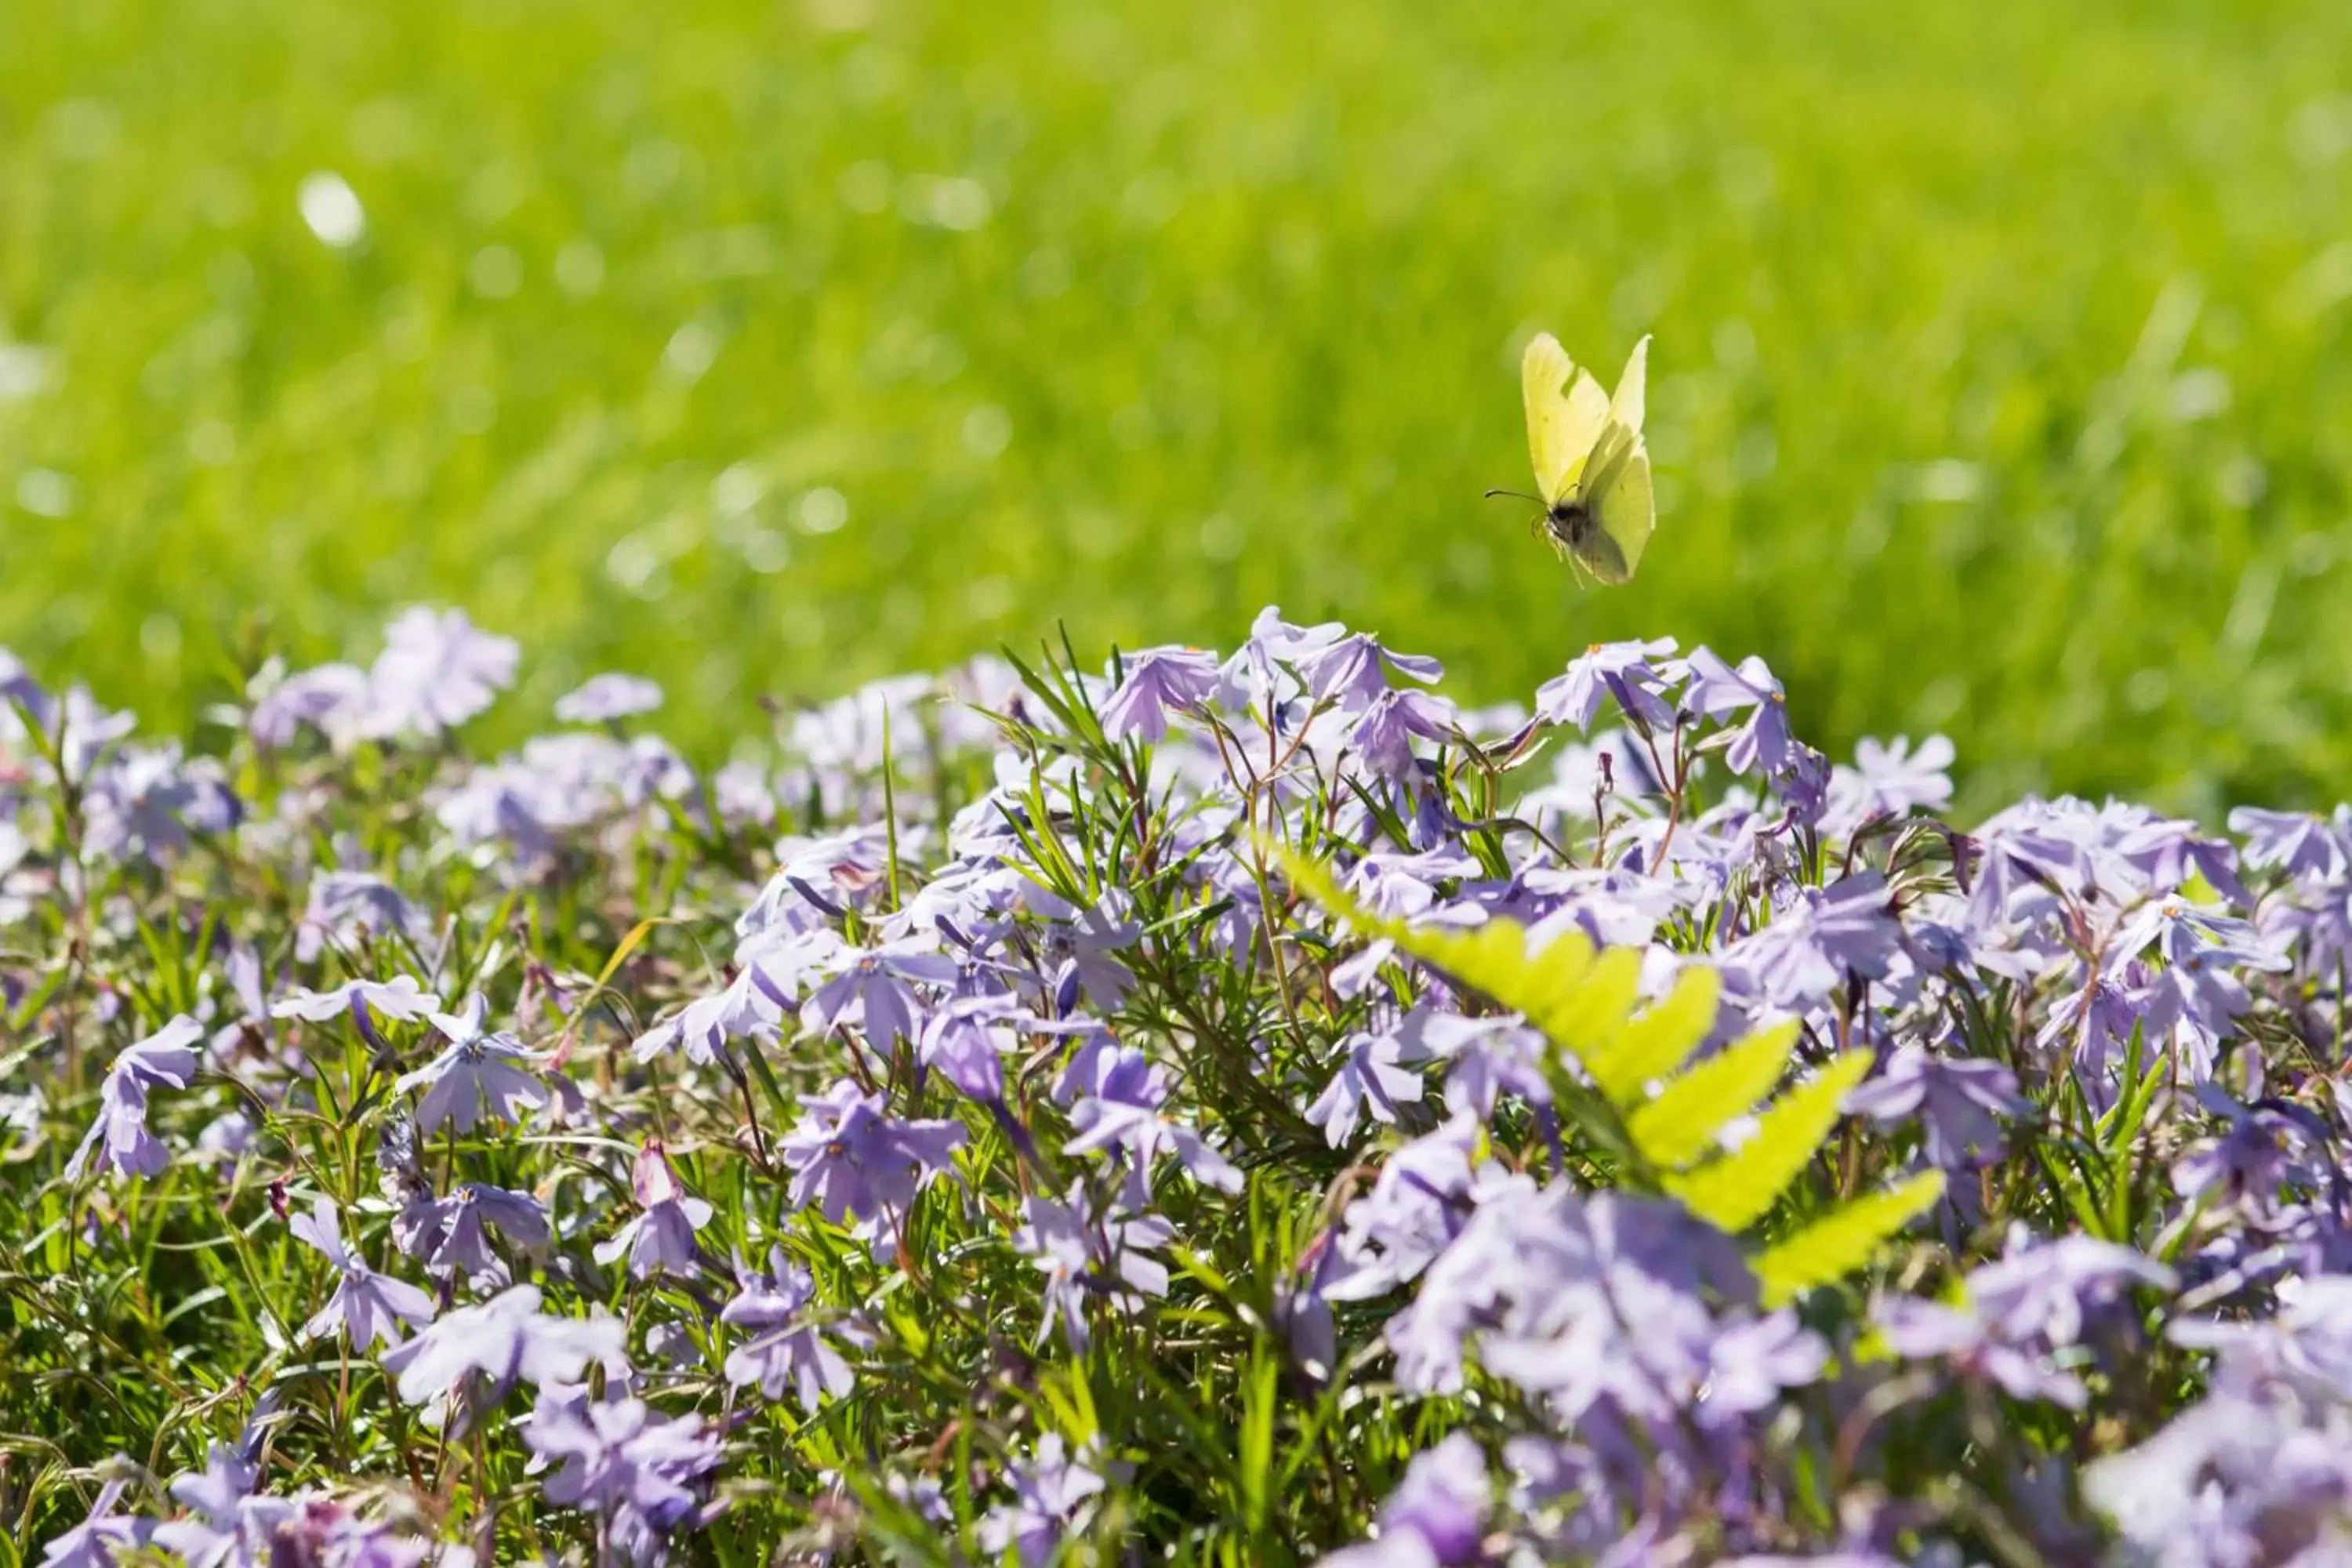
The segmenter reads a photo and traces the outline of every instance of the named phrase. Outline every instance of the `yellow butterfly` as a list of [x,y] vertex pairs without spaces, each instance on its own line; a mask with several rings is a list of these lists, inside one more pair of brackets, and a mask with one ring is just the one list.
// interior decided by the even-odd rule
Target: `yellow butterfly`
[[1641,432],[1645,406],[1646,335],[1633,350],[1613,396],[1604,395],[1591,371],[1576,367],[1554,336],[1541,332],[1527,346],[1521,379],[1538,494],[1489,489],[1488,496],[1513,495],[1536,501],[1544,508],[1532,525],[1562,555],[1603,584],[1623,584],[1633,577],[1655,525],[1650,465]]

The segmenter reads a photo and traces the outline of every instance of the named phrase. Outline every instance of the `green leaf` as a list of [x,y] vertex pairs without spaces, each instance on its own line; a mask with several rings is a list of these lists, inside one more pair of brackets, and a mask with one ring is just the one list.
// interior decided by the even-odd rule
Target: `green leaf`
[[1718,1009],[1721,984],[1719,973],[1709,965],[1693,965],[1683,970],[1670,993],[1624,1026],[1606,1046],[1582,1058],[1595,1083],[1619,1105],[1638,1102],[1651,1082],[1666,1078],[1681,1068],[1711,1031]]
[[1838,1120],[1845,1095],[1868,1071],[1875,1057],[1868,1048],[1845,1052],[1801,1086],[1778,1100],[1760,1120],[1754,1135],[1733,1152],[1688,1175],[1669,1180],[1666,1188],[1691,1210],[1727,1232],[1738,1233],[1764,1216],[1822,1148]]
[[1838,1280],[1865,1267],[1885,1241],[1936,1202],[1944,1190],[1943,1173],[1931,1170],[1917,1174],[1893,1188],[1862,1196],[1769,1247],[1756,1258],[1755,1267],[1766,1305],[1777,1307],[1812,1287]]
[[1608,1051],[1623,1030],[1639,994],[1643,952],[1626,946],[1596,951],[1581,933],[1570,932],[1549,944],[1531,961],[1528,999],[1515,1005],[1555,1043],[1589,1067],[1593,1058]]
[[1657,1096],[1633,1112],[1628,1126],[1639,1152],[1653,1163],[1665,1169],[1678,1169],[1706,1150],[1718,1132],[1735,1118],[1747,1113],[1774,1088],[1788,1062],[1799,1030],[1794,1020],[1752,1033],[1668,1083]]

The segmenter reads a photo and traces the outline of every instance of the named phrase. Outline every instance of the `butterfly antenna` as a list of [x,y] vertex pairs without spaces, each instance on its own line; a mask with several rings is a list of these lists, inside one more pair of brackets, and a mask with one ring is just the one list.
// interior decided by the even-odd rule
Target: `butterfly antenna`
[[1484,492],[1484,499],[1494,499],[1506,497],[1533,501],[1539,505],[1543,504],[1542,498],[1531,494],[1512,489],[1496,488],[1488,489]]

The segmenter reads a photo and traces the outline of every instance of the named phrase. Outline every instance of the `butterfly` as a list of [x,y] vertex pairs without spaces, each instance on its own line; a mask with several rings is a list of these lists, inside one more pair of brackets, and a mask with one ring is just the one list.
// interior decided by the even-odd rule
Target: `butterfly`
[[1553,335],[1540,332],[1527,347],[1522,364],[1522,389],[1538,494],[1499,489],[1486,492],[1534,500],[1544,508],[1531,524],[1562,556],[1603,584],[1623,584],[1633,577],[1655,525],[1651,469],[1643,437],[1648,337],[1634,346],[1612,396],[1604,394],[1590,371],[1577,367]]

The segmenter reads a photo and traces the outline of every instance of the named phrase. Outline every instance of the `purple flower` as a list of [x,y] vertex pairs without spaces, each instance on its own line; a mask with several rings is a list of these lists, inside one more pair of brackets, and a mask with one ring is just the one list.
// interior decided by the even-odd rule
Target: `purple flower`
[[149,1090],[160,1087],[184,1089],[193,1081],[197,1061],[192,1047],[205,1037],[205,1029],[194,1018],[179,1014],[153,1034],[123,1048],[110,1067],[101,1087],[100,1114],[65,1169],[68,1179],[78,1179],[86,1169],[98,1175],[115,1168],[131,1175],[151,1176],[161,1173],[169,1163],[170,1151],[145,1128]]
[[801,963],[817,956],[809,944],[790,939],[771,940],[763,934],[740,973],[721,992],[698,998],[637,1037],[631,1046],[637,1061],[646,1061],[682,1046],[688,1061],[705,1066],[719,1059],[730,1039],[773,1039],[784,1011],[779,996],[791,997],[793,971]]
[[1300,662],[1300,671],[1317,702],[1335,702],[1341,710],[1352,713],[1367,708],[1388,689],[1390,671],[1423,684],[1433,683],[1443,676],[1443,665],[1432,657],[1392,654],[1370,634],[1348,634],[1306,656]]
[[288,992],[269,1011],[274,1017],[328,1023],[347,1015],[362,1021],[363,1027],[370,1018],[411,1021],[429,1016],[440,1007],[439,996],[425,990],[414,976],[400,973],[387,983],[354,978],[327,991],[298,989]]
[[290,743],[299,729],[309,726],[324,735],[340,749],[354,738],[366,711],[369,687],[367,673],[348,663],[331,663],[290,675],[257,698],[247,715],[247,729],[258,747],[276,750]]
[[925,1025],[918,1052],[925,1064],[938,1070],[962,1093],[982,1104],[1001,1103],[1003,1091],[1003,1054],[1014,1047],[1008,1023],[1021,1015],[1018,1004],[1005,995],[982,995],[953,999],[935,1012]]
[[979,1538],[982,1549],[997,1561],[1009,1550],[1016,1553],[1022,1568],[1045,1568],[1068,1533],[1084,1529],[1093,1511],[1092,1501],[1105,1488],[1103,1477],[1068,1451],[1062,1435],[1051,1432],[1039,1439],[1030,1458],[1008,1466],[1006,1478],[1014,1496],[993,1509],[980,1521]]
[[1853,793],[1852,812],[1856,823],[1879,815],[1903,816],[1916,810],[1942,811],[1949,805],[1954,789],[1948,772],[1956,757],[1956,748],[1947,737],[1934,733],[1916,747],[1904,736],[1885,743],[1867,736],[1857,743],[1855,769],[1840,783]]
[[2212,1194],[2217,1201],[2269,1203],[2294,1165],[2294,1151],[2312,1131],[2285,1112],[2267,1107],[2245,1107],[2214,1085],[2207,1084],[2194,1091],[2206,1109],[2223,1118],[2227,1128],[2221,1137],[2200,1142],[2173,1166],[2172,1177],[2176,1191],[2193,1201]]
[[311,963],[329,942],[346,947],[369,935],[390,932],[420,941],[426,933],[426,923],[404,897],[381,878],[361,871],[329,870],[317,874],[310,882],[308,905],[298,930],[295,956],[298,963]]
[[447,1312],[410,1341],[384,1354],[384,1367],[397,1376],[397,1391],[404,1401],[417,1405],[444,1396],[476,1373],[489,1381],[492,1404],[519,1380],[540,1385],[577,1383],[589,1362],[626,1369],[625,1324],[614,1318],[572,1319],[541,1314],[541,1292],[532,1285],[517,1285],[480,1304]]
[[362,727],[366,737],[383,739],[414,734],[430,738],[458,727],[490,706],[498,692],[512,685],[519,658],[518,646],[510,639],[481,633],[462,611],[436,612],[421,606],[407,609],[386,628],[385,646],[369,671],[368,710]]
[[1308,1121],[1322,1128],[1330,1147],[1341,1147],[1353,1134],[1367,1111],[1375,1121],[1393,1126],[1398,1121],[1400,1103],[1420,1103],[1426,1090],[1423,1078],[1408,1065],[1422,1059],[1402,1033],[1394,1032],[1374,1035],[1359,1032],[1341,1040],[1341,1062],[1328,1085],[1305,1112]]
[[1329,1568],[1371,1568],[1375,1564],[1428,1563],[1435,1568],[1462,1568],[1479,1560],[1492,1500],[1486,1456],[1468,1434],[1457,1432],[1412,1458],[1404,1478],[1381,1509],[1379,1538],[1375,1542],[1321,1558]]
[[252,1495],[258,1470],[230,1445],[216,1441],[210,1445],[205,1468],[182,1474],[170,1484],[172,1497],[191,1510],[189,1516],[153,1527],[152,1542],[179,1557],[187,1568],[266,1568],[275,1561],[273,1548],[281,1528],[292,1521],[301,1510],[298,1502]]
[[1398,1030],[1410,1056],[1449,1062],[1444,1095],[1449,1109],[1489,1118],[1498,1096],[1509,1092],[1534,1105],[1549,1105],[1552,1094],[1544,1066],[1549,1047],[1539,1033],[1509,1017],[1468,1017],[1417,1006]]
[[1450,700],[1410,689],[1384,690],[1365,706],[1349,734],[1349,742],[1370,771],[1393,780],[1408,776],[1416,766],[1411,741],[1416,738],[1443,742],[1454,738],[1457,718]]
[[1881,1339],[1894,1353],[1914,1360],[1947,1360],[1961,1375],[1988,1380],[2019,1400],[2051,1403],[2070,1410],[2081,1410],[2087,1402],[2089,1393],[2079,1380],[2029,1347],[2021,1347],[1976,1311],[1905,1297],[1882,1301],[1874,1315]]
[[1594,644],[1567,664],[1564,673],[1538,688],[1536,698],[1536,714],[1548,722],[1589,731],[1604,700],[1614,700],[1622,713],[1640,724],[1661,729],[1670,727],[1674,711],[1668,694],[1682,672],[1671,658],[1677,646],[1672,637],[1654,639]]
[[1336,621],[1305,628],[1284,621],[1276,605],[1261,609],[1244,645],[1222,666],[1220,700],[1234,710],[1256,709],[1266,724],[1279,733],[1289,729],[1291,702],[1282,699],[1282,693],[1297,689],[1286,673],[1297,661],[1346,637],[1346,628]]
[[1134,737],[1154,743],[1166,736],[1171,711],[1197,712],[1215,695],[1219,686],[1219,666],[1213,654],[1171,645],[1141,651],[1123,658],[1123,678],[1103,706],[1101,721],[1106,736],[1117,742]]
[[1969,1300],[2013,1342],[2034,1338],[2061,1348],[2081,1341],[2087,1313],[2125,1297],[2134,1287],[2147,1286],[2168,1290],[2177,1283],[2172,1270],[2129,1247],[2080,1234],[2021,1245],[2015,1237],[2009,1256],[1973,1270],[1967,1279]]
[[714,1211],[709,1202],[692,1196],[680,1183],[659,1140],[648,1140],[638,1152],[633,1169],[633,1192],[643,1212],[627,1222],[613,1237],[593,1248],[596,1262],[608,1265],[625,1255],[631,1277],[641,1279],[664,1272],[691,1274],[700,1258],[693,1233],[709,1222]]
[[801,1097],[808,1115],[777,1144],[780,1156],[794,1173],[789,1199],[795,1207],[817,1206],[828,1221],[856,1220],[863,1234],[873,1234],[883,1218],[903,1213],[927,1184],[950,1168],[954,1151],[965,1142],[965,1129],[948,1121],[897,1121],[885,1116],[882,1096],[864,1093],[853,1080],[841,1079],[823,1095]]
[[1045,1275],[1045,1318],[1040,1326],[1041,1341],[1058,1321],[1071,1349],[1083,1354],[1090,1341],[1087,1310],[1088,1301],[1100,1299],[1125,1314],[1141,1310],[1144,1296],[1164,1296],[1169,1282],[1168,1269],[1148,1252],[1173,1239],[1173,1227],[1161,1218],[1118,1214],[1090,1215],[1082,1185],[1073,1188],[1066,1204],[1034,1195],[1023,1200],[1024,1224],[1013,1236],[1013,1247]]
[[1726,763],[1736,773],[1780,773],[1788,761],[1791,742],[1782,687],[1760,658],[1749,656],[1736,669],[1703,646],[1689,655],[1690,684],[1683,700],[1689,709],[1713,721],[1745,711],[1747,720],[1732,731],[1725,754]]
[[1867,979],[1885,978],[1901,947],[1902,927],[1889,911],[1885,884],[1878,872],[1852,874],[1825,889],[1799,887],[1792,900],[1764,928],[1735,944],[1730,954],[1754,975],[1766,998],[1780,1007],[1802,1007],[1822,1000],[1853,974]]
[[697,1415],[663,1419],[637,1398],[619,1398],[599,1403],[543,1394],[522,1434],[525,1443],[539,1458],[559,1466],[543,1486],[548,1500],[598,1513],[605,1522],[612,1545],[631,1563],[656,1563],[666,1557],[666,1538],[689,1522],[698,1509],[700,1483],[721,1461],[721,1444]]
[[[856,1382],[850,1365],[820,1331],[807,1310],[814,1296],[814,1279],[779,1246],[772,1249],[768,1272],[762,1276],[738,1264],[739,1293],[720,1312],[720,1321],[748,1332],[749,1338],[727,1354],[723,1371],[730,1384],[757,1384],[767,1398],[780,1401],[790,1389],[804,1411],[814,1415],[824,1397],[842,1398],[850,1393]],[[836,1335],[855,1343],[858,1337],[836,1328]]]
[[403,1251],[444,1276],[461,1269],[469,1279],[503,1278],[502,1266],[489,1249],[487,1226],[495,1226],[511,1245],[537,1250],[551,1240],[551,1227],[544,1208],[530,1194],[484,1184],[469,1183],[459,1185],[444,1198],[421,1197],[412,1202],[394,1223],[394,1236]]
[[661,688],[651,680],[619,673],[604,673],[594,677],[558,700],[553,710],[557,720],[569,723],[606,723],[656,710],[665,700]]
[[311,1214],[295,1215],[289,1226],[293,1235],[325,1255],[339,1279],[331,1300],[305,1325],[305,1337],[317,1338],[340,1326],[355,1350],[367,1351],[380,1339],[395,1345],[401,1340],[400,1322],[420,1327],[434,1319],[434,1302],[424,1291],[400,1279],[375,1273],[342,1242],[337,1209],[328,1199],[320,1197]]
[[151,1521],[115,1511],[128,1483],[124,1479],[107,1481],[81,1523],[52,1539],[45,1549],[41,1568],[113,1568],[124,1552],[145,1546],[154,1528]]
[[2352,868],[2352,807],[2339,805],[2333,818],[2323,819],[2310,814],[2274,811],[2247,806],[2237,807],[2228,815],[2227,826],[2246,838],[2245,863],[2256,868],[2280,868],[2292,879],[2326,883],[2340,882]]
[[1071,1124],[1077,1133],[1066,1146],[1066,1152],[1080,1153],[1108,1148],[1123,1152],[1132,1178],[1129,1200],[1139,1208],[1148,1197],[1150,1172],[1160,1154],[1172,1152],[1186,1173],[1202,1184],[1231,1193],[1242,1189],[1242,1173],[1190,1127],[1163,1116],[1160,1110],[1168,1095],[1166,1076],[1138,1049],[1123,1047],[1094,1055],[1090,1087],[1071,1109]]
[[851,1020],[862,1025],[868,1047],[886,1051],[896,1040],[917,1038],[919,1021],[929,1008],[916,984],[951,985],[961,973],[956,960],[938,951],[935,942],[920,938],[902,938],[868,950],[844,946],[824,966],[829,976],[808,1001],[805,1010],[814,1026],[826,1030]]
[[2147,1022],[2148,996],[2144,966],[2133,962],[2112,971],[2093,971],[2079,990],[2069,990],[2053,1003],[2036,1041],[2045,1052],[2071,1051],[2077,1074],[2092,1088],[2104,1092],[2111,1068],[2126,1058],[2132,1036]]
[[1345,1212],[1336,1249],[1348,1268],[1324,1292],[1335,1300],[1368,1300],[1417,1278],[1460,1234],[1475,1210],[1474,1176],[1468,1155],[1482,1129],[1476,1117],[1459,1115],[1444,1126],[1395,1150],[1381,1164],[1369,1193],[1354,1200]]
[[397,1088],[404,1093],[425,1085],[415,1116],[420,1131],[429,1132],[447,1121],[460,1135],[473,1131],[486,1104],[493,1119],[511,1122],[520,1121],[520,1105],[545,1103],[549,1092],[540,1078],[517,1064],[532,1065],[538,1059],[510,1033],[484,1031],[488,1003],[479,994],[470,997],[464,1015],[429,1014],[434,1027],[451,1042],[430,1064],[399,1079]]
[[1878,1075],[1849,1093],[1844,1109],[1888,1126],[1916,1119],[1924,1132],[1927,1156],[1931,1163],[1947,1170],[1970,1169],[2000,1159],[2004,1150],[2001,1118],[2023,1114],[2030,1107],[2019,1093],[2015,1077],[2004,1065],[1993,1060],[1937,1054],[1915,1041],[1900,1045]]

